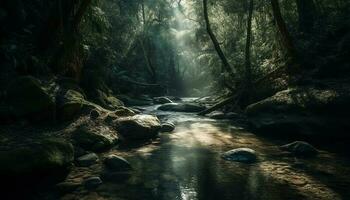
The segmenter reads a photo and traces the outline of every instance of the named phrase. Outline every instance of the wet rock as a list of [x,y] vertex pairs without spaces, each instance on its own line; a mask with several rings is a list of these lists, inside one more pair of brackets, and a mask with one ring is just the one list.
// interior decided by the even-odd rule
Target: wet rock
[[41,141],[35,142],[22,147],[16,148],[6,151],[0,151],[0,176],[5,179],[14,180],[20,180],[23,185],[26,181],[33,182],[38,177],[43,177],[39,181],[44,181],[44,179],[49,179],[46,181],[57,181],[63,179],[67,174],[74,159],[74,152],[72,144],[66,141],[57,139],[46,139]]
[[132,168],[129,162],[123,158],[119,156],[115,155],[110,155],[105,158],[104,162],[106,166],[110,171],[114,171],[115,172],[120,171],[131,170]]
[[91,178],[87,178],[84,182],[85,187],[88,189],[94,189],[101,185],[103,183],[100,177],[89,177]]
[[80,186],[81,186],[81,183],[69,182],[63,182],[58,184],[54,187],[58,190],[58,192],[62,193],[62,194],[71,192],[75,190]]
[[158,104],[174,103],[173,102],[173,101],[166,97],[157,97],[153,98],[153,103]]
[[239,114],[232,112],[225,113],[220,111],[217,111],[213,112],[210,114],[208,116],[213,119],[237,119],[242,117]]
[[158,133],[161,127],[159,119],[157,117],[150,115],[134,115],[136,116],[127,117],[123,117],[116,120],[115,123],[117,131],[126,139],[137,140],[149,139],[155,137]]
[[131,170],[132,168],[129,162],[123,158],[119,156],[115,155],[110,155],[106,157],[104,161],[105,164],[108,169],[115,172],[116,171],[120,171]]
[[222,154],[222,158],[226,160],[239,162],[248,163],[252,163],[256,162],[257,158],[256,152],[254,150],[247,148],[238,148],[225,152],[226,153]]
[[166,122],[161,125],[161,130],[159,131],[164,132],[171,132],[175,129],[175,125],[173,123],[169,122]]
[[48,93],[45,88],[41,85],[40,81],[30,76],[25,76],[17,78],[10,83],[7,89],[6,97],[6,101],[12,113],[15,117],[22,118],[26,118],[31,121],[38,122],[43,120],[54,119],[55,108],[55,104],[52,97]]
[[239,118],[243,117],[239,114],[234,112],[229,112],[225,114],[225,115],[227,119],[233,119]]
[[167,111],[184,112],[199,112],[205,109],[205,108],[206,107],[195,104],[187,103],[167,103],[158,107],[158,110]]
[[225,119],[226,117],[225,113],[224,113],[220,111],[216,111],[211,113],[207,116],[213,119]]
[[94,164],[98,161],[98,157],[97,154],[93,153],[89,153],[89,154],[84,155],[78,158],[77,159],[77,163],[79,166],[86,167]]
[[90,115],[90,119],[94,120],[98,118],[100,116],[100,112],[98,110],[94,109],[92,111],[91,109]]
[[294,154],[295,156],[308,157],[316,156],[318,154],[318,150],[314,147],[308,143],[306,142],[300,141],[296,141],[289,144],[284,145],[280,147],[281,150],[288,151]]
[[72,138],[75,144],[76,144],[86,150],[92,151],[94,152],[98,152],[109,149],[110,148],[118,142],[119,140],[117,133],[113,130],[106,126],[100,126],[91,124],[90,126],[86,125],[83,125],[76,129],[72,134]]

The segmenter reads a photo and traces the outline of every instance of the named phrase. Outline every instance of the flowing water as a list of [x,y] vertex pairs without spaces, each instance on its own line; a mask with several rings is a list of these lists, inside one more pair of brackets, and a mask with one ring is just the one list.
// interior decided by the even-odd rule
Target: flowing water
[[[171,133],[161,133],[159,139],[153,141],[146,144],[129,144],[124,147],[119,147],[114,153],[124,157],[130,162],[134,169],[130,178],[124,181],[116,181],[116,183],[106,182],[94,191],[87,194],[80,194],[81,199],[131,199],[144,200],[153,199],[176,200],[201,199],[230,200],[237,199],[262,200],[289,199],[293,200],[304,199],[325,199],[329,200],[350,199],[350,193],[348,189],[350,185],[350,164],[349,160],[338,155],[322,150],[318,157],[305,160],[296,158],[279,150],[278,146],[291,141],[281,141],[263,138],[248,132],[233,122],[222,120],[215,120],[188,113],[165,112],[156,110],[156,106],[144,107],[146,113],[156,114],[163,121],[170,121],[176,123],[176,130]],[[224,152],[239,147],[246,147],[254,149],[258,154],[259,161],[254,164],[248,164],[226,161],[219,156]]]
[[[162,133],[159,139],[146,144],[121,147],[115,152],[126,158],[135,168],[130,178],[124,182],[112,183],[105,183],[97,189],[96,193],[107,199],[162,199],[166,200],[211,199],[221,200],[246,199],[252,200],[297,199],[350,199],[349,185],[350,163],[347,159],[322,150],[318,157],[305,160],[296,158],[279,150],[278,146],[288,141],[280,141],[262,138],[246,131],[238,125],[232,122],[223,120],[220,121],[198,116],[194,114],[157,111],[156,106],[144,107],[146,113],[156,114],[164,121],[170,121],[176,123],[176,130],[171,133]],[[227,161],[219,157],[223,152],[239,147],[246,147],[254,149],[258,153],[259,161],[254,164],[246,164]]]

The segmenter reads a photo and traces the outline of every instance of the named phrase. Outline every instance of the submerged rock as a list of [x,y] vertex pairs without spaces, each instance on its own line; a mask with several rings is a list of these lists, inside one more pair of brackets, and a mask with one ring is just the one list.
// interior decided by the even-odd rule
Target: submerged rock
[[119,141],[119,139],[117,133],[106,126],[90,126],[84,125],[75,130],[72,134],[72,138],[75,143],[79,146],[86,150],[91,150],[89,151],[97,152],[105,150],[111,147]]
[[175,129],[175,125],[173,123],[169,122],[166,122],[161,125],[161,130],[159,131],[164,132],[171,132]]
[[100,177],[89,177],[91,178],[87,178],[84,182],[85,187],[88,189],[94,189],[101,185],[103,183]]
[[247,148],[238,148],[225,152],[226,153],[222,154],[222,158],[226,160],[239,162],[248,163],[252,163],[256,162],[257,158],[256,153],[254,150]]
[[86,167],[96,163],[97,162],[99,158],[98,158],[97,154],[93,153],[89,153],[89,154],[84,155],[78,158],[77,157],[77,162],[79,166]]
[[196,105],[198,104],[184,103],[167,103],[158,107],[158,110],[167,111],[184,112],[199,112],[204,110],[205,108],[204,106]]
[[282,150],[288,151],[292,153],[297,156],[308,157],[316,156],[318,154],[318,150],[314,147],[308,143],[306,142],[300,141],[296,141],[282,146],[279,148]]
[[137,140],[149,139],[155,137],[158,133],[161,127],[159,119],[157,117],[150,115],[134,115],[136,116],[127,117],[123,117],[116,120],[115,123],[117,131],[126,139]]
[[123,171],[131,170],[132,168],[129,162],[123,158],[119,156],[115,155],[110,155],[105,158],[104,162],[106,166],[109,170],[114,172]]
[[[0,151],[0,174],[2,178],[8,178],[12,181],[17,179],[21,181],[20,185],[21,184],[27,181],[32,182],[38,177],[43,177],[43,179],[49,179],[49,181],[54,181],[63,179],[66,175],[73,161],[74,157],[74,152],[72,144],[66,141],[57,139],[47,139],[42,141],[29,144],[25,146],[13,149],[6,151]],[[42,181],[41,179],[37,181]]]
[[41,85],[40,81],[30,76],[23,76],[25,77],[20,77],[12,81],[7,89],[6,101],[9,106],[10,110],[15,117],[22,118],[27,118],[32,121],[39,121],[51,119],[54,119],[55,108],[55,104],[52,97],[48,93]]
[[174,103],[173,102],[173,101],[166,97],[157,97],[153,98],[153,103],[158,104]]

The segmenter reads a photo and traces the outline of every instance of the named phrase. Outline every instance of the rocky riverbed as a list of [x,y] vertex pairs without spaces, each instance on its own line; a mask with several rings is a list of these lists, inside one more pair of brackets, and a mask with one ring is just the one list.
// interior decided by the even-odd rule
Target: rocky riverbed
[[[93,149],[75,149],[74,160],[74,165],[65,178],[53,187],[42,187],[32,191],[38,191],[31,195],[32,199],[61,199],[65,200],[82,199],[222,199],[267,199],[318,199],[350,199],[350,193],[347,189],[350,185],[350,160],[336,153],[329,152],[326,147],[320,145],[310,146],[306,143],[298,142],[285,146],[281,146],[294,141],[290,140],[281,140],[261,137],[246,131],[244,121],[237,116],[233,119],[215,119],[208,117],[198,116],[194,113],[167,111],[158,110],[159,105],[137,107],[137,110],[142,110],[142,114],[116,119],[91,113],[89,118],[83,118],[69,126],[64,133],[58,131],[58,135],[71,133],[80,135],[72,138]],[[128,131],[118,130],[124,134],[114,135],[114,129],[103,126],[97,121],[102,118],[108,123],[119,124],[116,129],[123,127],[132,130],[137,134],[145,133],[137,136],[148,140],[140,140],[128,139]],[[80,127],[87,122],[92,128],[84,130],[75,127]],[[65,153],[66,157],[60,157],[63,161],[73,158]],[[96,143],[88,143],[97,139],[102,142]],[[35,181],[41,174],[28,180]],[[184,104],[194,99],[184,99]],[[250,159],[249,162],[238,162],[242,160]],[[313,156],[303,156],[311,152]],[[153,133],[160,130],[158,136]],[[159,120],[153,117],[151,115],[158,116]],[[68,153],[70,148],[64,148]]]
[[[279,146],[291,141],[283,141],[261,138],[247,131],[238,124],[227,120],[215,120],[189,113],[182,113],[156,110],[158,106],[143,107],[145,113],[158,115],[161,120],[173,123],[177,126],[174,131],[160,133],[159,137],[144,143],[131,143],[119,146],[106,153],[100,154],[100,161],[88,167],[78,167],[73,170],[65,181],[69,183],[83,183],[70,191],[62,195],[61,199],[213,199],[328,199],[345,199],[350,198],[350,194],[347,189],[350,184],[350,161],[320,148],[317,157],[301,157],[287,151],[283,151]],[[107,180],[102,160],[107,156],[112,154],[122,157],[133,168],[126,171],[113,174]],[[222,158],[223,153],[236,148],[248,148],[253,149],[256,155],[257,161],[252,163],[244,163],[228,161]],[[91,177],[101,177],[102,182],[92,189],[83,185],[85,180]]]

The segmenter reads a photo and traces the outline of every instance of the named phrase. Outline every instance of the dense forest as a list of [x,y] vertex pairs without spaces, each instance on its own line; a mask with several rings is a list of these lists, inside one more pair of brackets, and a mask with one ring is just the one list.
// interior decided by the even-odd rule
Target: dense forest
[[0,0],[0,174],[2,178],[1,199],[238,199],[321,199],[330,200],[350,199],[350,156],[348,152],[350,123],[350,2],[345,0],[51,0]]

